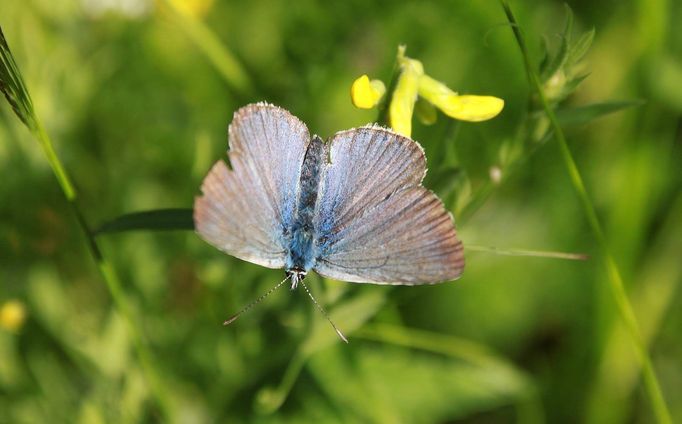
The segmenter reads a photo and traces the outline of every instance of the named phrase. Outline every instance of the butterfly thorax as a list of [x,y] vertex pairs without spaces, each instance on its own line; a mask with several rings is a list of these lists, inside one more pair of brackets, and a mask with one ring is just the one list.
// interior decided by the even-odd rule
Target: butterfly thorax
[[322,140],[314,135],[307,149],[301,171],[299,185],[297,207],[291,228],[285,230],[286,238],[288,246],[285,270],[289,272],[308,272],[315,264],[315,246],[314,242],[315,230],[313,221],[324,157],[325,146]]

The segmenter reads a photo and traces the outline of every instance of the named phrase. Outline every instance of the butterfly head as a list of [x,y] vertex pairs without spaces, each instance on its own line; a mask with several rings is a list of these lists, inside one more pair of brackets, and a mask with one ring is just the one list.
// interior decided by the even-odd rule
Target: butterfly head
[[287,277],[291,279],[291,290],[296,289],[300,281],[304,280],[307,273],[304,269],[296,268],[291,268],[286,270]]

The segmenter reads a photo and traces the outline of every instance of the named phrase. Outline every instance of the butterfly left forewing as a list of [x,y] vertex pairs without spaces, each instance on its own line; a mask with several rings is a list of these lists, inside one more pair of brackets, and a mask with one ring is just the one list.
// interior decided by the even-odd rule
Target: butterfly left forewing
[[229,128],[229,157],[232,170],[221,160],[215,164],[202,184],[202,195],[195,200],[194,215],[196,230],[202,238],[230,255],[267,267],[280,268],[284,266],[287,246],[283,232],[290,227],[294,217],[296,196],[303,158],[310,140],[309,132],[303,123],[284,109],[264,103],[247,105],[237,111]]

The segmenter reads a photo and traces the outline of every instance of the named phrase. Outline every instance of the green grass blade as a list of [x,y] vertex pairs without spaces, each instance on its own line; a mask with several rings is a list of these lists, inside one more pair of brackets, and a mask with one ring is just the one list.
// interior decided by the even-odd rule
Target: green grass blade
[[234,91],[240,96],[246,98],[253,97],[255,92],[253,83],[248,73],[233,53],[229,51],[212,30],[207,27],[203,22],[178,9],[176,4],[172,1],[166,0],[161,0],[162,4],[171,11],[180,28],[204,54],[210,61]]
[[624,101],[614,101],[590,104],[588,105],[570,108],[560,108],[556,110],[556,116],[560,125],[565,126],[574,126],[584,124],[608,114],[614,113],[629,108],[643,105],[645,101],[637,100],[628,100]]
[[[675,307],[676,294],[682,285],[682,262],[679,257],[679,253],[682,249],[682,222],[679,218],[682,214],[682,193],[668,211],[656,238],[652,239],[648,246],[646,256],[637,275],[640,282],[632,291],[633,306],[640,319],[644,342],[650,346],[659,334],[663,332],[662,325],[666,315]],[[607,335],[604,353],[600,360],[597,376],[591,389],[585,423],[616,423],[626,421],[627,403],[639,380],[639,365],[635,355],[626,350],[629,343],[621,321],[617,321],[612,323]],[[611,405],[608,409],[602,407],[606,404]]]
[[72,208],[78,223],[86,239],[88,249],[94,260],[105,282],[116,307],[127,322],[130,335],[151,390],[164,414],[169,417],[170,403],[165,391],[165,386],[161,384],[150,353],[143,341],[139,328],[135,323],[131,309],[126,299],[119,279],[110,263],[104,258],[87,221],[76,201],[77,193],[68,175],[53,146],[52,142],[35,112],[30,94],[24,83],[19,69],[0,28],[0,89],[21,121],[28,127],[31,133],[39,142],[67,201]]
[[[290,362],[279,385],[275,387],[265,387],[260,390],[256,399],[256,410],[262,414],[271,414],[282,406],[305,364],[312,355],[336,343],[343,343],[321,314],[316,314],[317,318],[313,323],[311,331]],[[355,331],[376,314],[386,301],[386,292],[378,291],[368,291],[336,306],[330,310],[330,317],[352,341]]]
[[602,227],[592,202],[588,194],[583,180],[571,152],[561,126],[545,95],[538,75],[531,63],[530,58],[523,35],[506,0],[500,0],[521,51],[526,69],[553,129],[560,148],[561,154],[573,185],[578,195],[590,226],[598,244],[616,306],[626,328],[641,366],[647,395],[651,401],[652,407],[658,422],[667,424],[672,422],[669,410],[664,398],[650,358],[642,338],[638,323],[631,304],[628,298],[619,269],[608,247]]
[[0,29],[0,89],[15,113],[40,143],[50,165],[67,200],[73,202],[76,198],[76,191],[62,164],[59,160],[54,149],[51,141],[34,111],[33,102],[24,82],[15,60],[7,43],[1,28]]
[[586,260],[590,258],[587,254],[579,253],[574,253],[551,251],[545,251],[522,249],[509,249],[476,245],[466,244],[466,249],[470,251],[476,251],[509,256],[516,256],[537,257],[558,259],[575,260]]
[[17,67],[16,63],[7,43],[1,28],[0,29],[0,90],[4,95],[15,113],[25,125],[31,129],[35,128],[32,100],[29,96]]
[[504,358],[493,352],[485,346],[469,340],[422,330],[387,324],[372,324],[364,327],[355,332],[354,336],[365,339],[436,353],[467,362],[473,365],[494,370],[501,380],[507,381],[509,385],[521,388],[517,406],[520,418],[524,418],[523,422],[544,422],[539,394],[532,378],[526,373]]
[[517,380],[523,385],[531,384],[529,377],[523,372],[482,345],[468,340],[432,332],[387,324],[370,324],[354,332],[355,337],[424,350],[449,356],[453,358],[460,359],[475,365],[497,368],[514,375]]
[[194,230],[193,210],[189,208],[176,208],[172,209],[163,209],[139,212],[122,215],[104,223],[95,230],[95,235],[107,233],[113,233],[138,230],[150,230],[154,231],[173,230]]

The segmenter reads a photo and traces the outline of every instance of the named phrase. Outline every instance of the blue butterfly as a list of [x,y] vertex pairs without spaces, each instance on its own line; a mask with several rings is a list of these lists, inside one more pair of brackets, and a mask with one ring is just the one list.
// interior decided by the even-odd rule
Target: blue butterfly
[[222,159],[214,165],[204,180],[201,188],[203,195],[195,199],[194,216],[196,231],[204,240],[232,256],[270,268],[284,268],[287,276],[275,289],[289,279],[293,290],[312,269],[322,276],[349,282],[406,285],[430,284],[457,279],[464,268],[463,246],[456,234],[453,218],[436,195],[421,185],[426,172],[426,161],[423,149],[417,142],[378,126],[369,126],[338,132],[326,142],[317,136],[311,136],[305,124],[286,110],[266,103],[246,105],[237,111],[229,128],[229,160],[232,170]]

